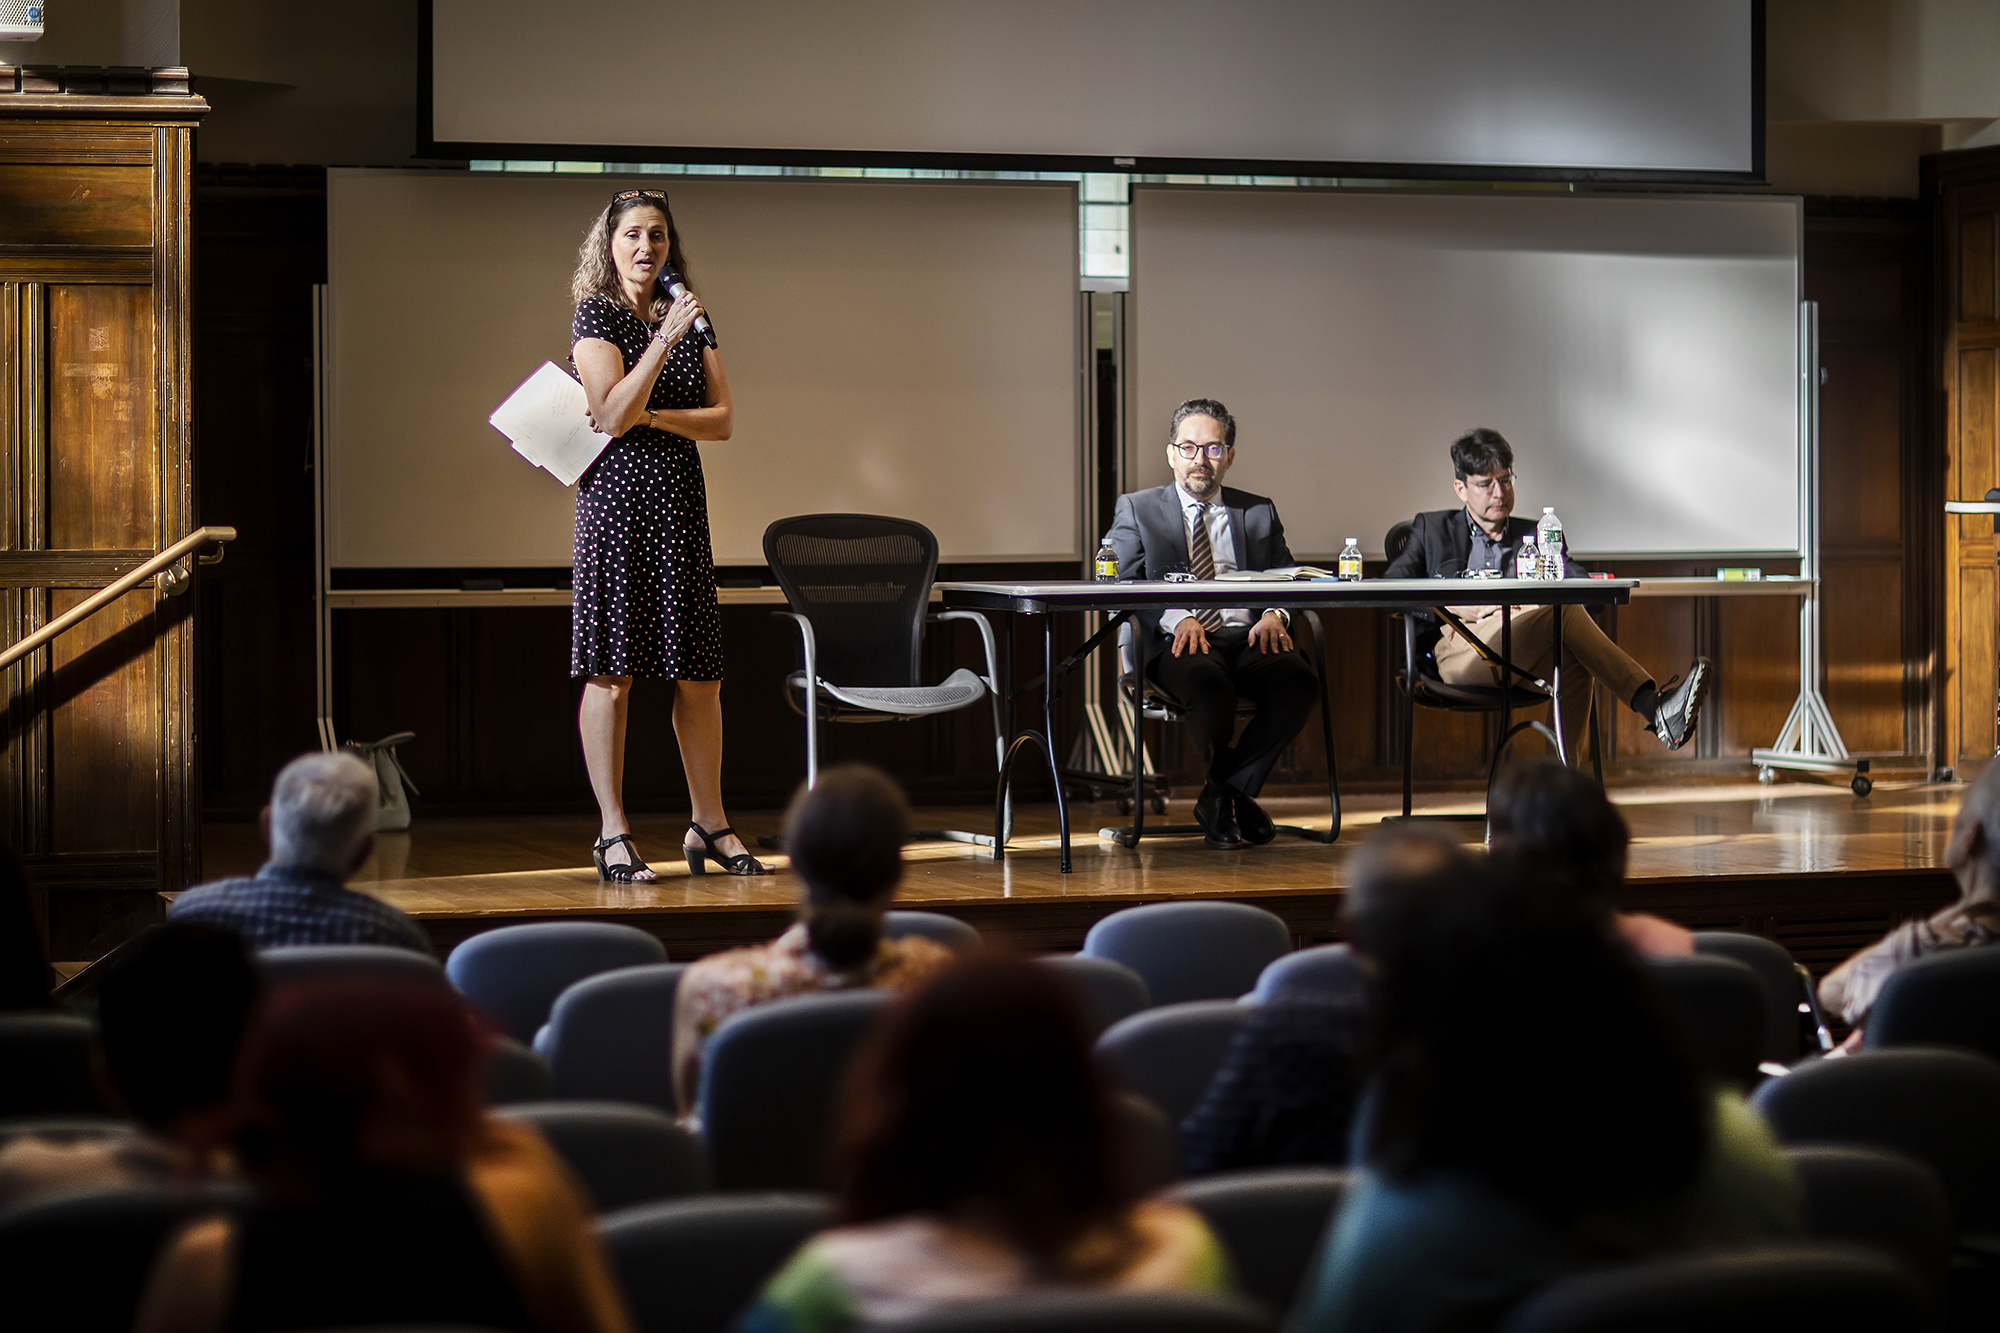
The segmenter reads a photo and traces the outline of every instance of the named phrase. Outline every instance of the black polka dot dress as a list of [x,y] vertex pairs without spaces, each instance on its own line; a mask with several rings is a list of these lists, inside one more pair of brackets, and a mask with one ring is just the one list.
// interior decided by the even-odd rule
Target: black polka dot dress
[[[721,629],[702,466],[695,442],[642,424],[612,441],[578,483],[575,520],[572,676],[610,675],[710,681],[722,678]],[[588,297],[575,312],[572,341],[597,337],[620,347],[627,374],[640,359],[655,328],[605,296]],[[706,405],[702,340],[690,331],[668,355],[646,405],[652,409],[687,409]]]

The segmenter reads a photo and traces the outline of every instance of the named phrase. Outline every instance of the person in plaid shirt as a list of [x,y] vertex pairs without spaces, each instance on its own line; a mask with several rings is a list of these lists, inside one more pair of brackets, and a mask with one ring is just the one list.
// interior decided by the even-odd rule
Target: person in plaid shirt
[[400,909],[344,885],[373,852],[379,791],[376,775],[354,755],[343,753],[311,753],[292,760],[276,778],[270,803],[259,817],[271,856],[254,877],[238,877],[200,886],[182,894],[169,906],[168,920],[204,922],[236,930],[256,949],[319,944],[370,944],[405,948],[428,955],[433,951],[426,933]]

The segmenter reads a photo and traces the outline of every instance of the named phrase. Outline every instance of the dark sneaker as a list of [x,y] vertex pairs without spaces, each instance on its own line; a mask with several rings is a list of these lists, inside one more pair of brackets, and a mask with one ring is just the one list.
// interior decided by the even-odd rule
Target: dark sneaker
[[1649,729],[1670,749],[1679,750],[1695,735],[1701,710],[1705,703],[1711,674],[1711,663],[1707,657],[1696,657],[1685,678],[1675,677],[1660,692]]

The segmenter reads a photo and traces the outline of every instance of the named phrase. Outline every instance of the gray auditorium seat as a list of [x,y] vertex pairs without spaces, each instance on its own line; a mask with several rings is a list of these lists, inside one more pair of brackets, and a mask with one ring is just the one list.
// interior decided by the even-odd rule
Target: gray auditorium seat
[[1368,985],[1367,965],[1345,942],[1302,949],[1286,954],[1265,967],[1259,975],[1253,993],[1258,1002],[1267,1003],[1284,996],[1303,993],[1357,1001],[1365,997]]
[[1210,999],[1234,999],[1252,991],[1263,968],[1292,949],[1290,930],[1279,916],[1251,904],[1219,901],[1177,901],[1149,904],[1117,911],[1097,921],[1086,935],[1083,953],[1120,962],[1138,972],[1146,981],[1150,998],[1155,1005]]
[[483,1095],[487,1105],[500,1106],[518,1103],[543,1101],[555,1096],[556,1091],[552,1073],[541,1056],[514,1039],[496,1034],[491,1040],[483,1073]]
[[1205,1000],[1159,1006],[1140,1012],[1113,1025],[1098,1038],[1095,1050],[1102,1068],[1126,1087],[1152,1100],[1176,1127],[1206,1091],[1246,1010],[1231,1000]]
[[1240,1299],[1208,1296],[1098,1292],[1036,1292],[995,1300],[948,1307],[920,1317],[871,1325],[872,1333],[1269,1333],[1272,1325],[1258,1308]]
[[499,1114],[534,1124],[575,1173],[601,1213],[702,1192],[709,1187],[708,1165],[700,1139],[655,1108],[614,1102],[544,1101],[508,1107]]
[[1868,1047],[1926,1046],[1963,1048],[2000,1060],[2000,947],[1986,946],[1943,952],[1916,961],[1894,973],[1883,987],[1867,1018],[1864,1041]]
[[422,983],[448,984],[442,966],[432,956],[389,945],[331,945],[286,946],[259,951],[255,959],[258,969],[268,986],[352,980],[411,981]]
[[24,1012],[0,1014],[0,1118],[103,1114],[111,1110],[95,1072],[97,1027],[87,1019],[68,1014]]
[[1274,1319],[1282,1322],[1295,1302],[1332,1217],[1338,1209],[1349,1182],[1349,1173],[1331,1168],[1275,1167],[1213,1174],[1174,1187],[1169,1195],[1199,1210],[1231,1255],[1240,1292],[1259,1302]]
[[627,1208],[599,1218],[598,1230],[626,1296],[638,1333],[725,1333],[753,1301],[764,1284],[803,1242],[832,1222],[832,1204],[824,1195],[769,1193],[720,1195]]
[[558,996],[570,985],[586,977],[617,968],[667,962],[666,951],[657,938],[634,927],[615,923],[587,921],[542,921],[503,927],[474,935],[453,948],[445,966],[450,980],[476,1008],[488,1016],[504,1031],[523,1043],[532,1041]]
[[892,910],[885,914],[884,936],[894,939],[910,936],[921,936],[948,947],[955,953],[964,954],[979,947],[981,940],[978,930],[962,920],[942,913],[902,910]]
[[1047,955],[1039,961],[1062,972],[1075,982],[1084,1000],[1095,1035],[1122,1019],[1149,1007],[1151,1000],[1144,978],[1122,963],[1085,954]]
[[1850,1145],[1808,1145],[1786,1150],[1805,1193],[1804,1219],[1808,1233],[1816,1239],[1868,1246],[1896,1257],[1935,1289],[1942,1291],[1952,1250],[1949,1202],[1935,1174],[1924,1163],[1899,1151]]
[[1904,1048],[1867,1050],[1845,1058],[1812,1060],[1758,1088],[1752,1099],[1785,1145],[1852,1144],[1885,1148],[1907,1154],[1931,1168],[1950,1201],[1955,1236],[2000,1234],[2000,1087],[2000,1064],[1973,1053],[1951,1050]]
[[717,1189],[811,1189],[823,1185],[826,1151],[838,1096],[850,1062],[890,997],[879,990],[858,990],[793,997],[750,1008],[726,1019],[704,1044],[697,1102]]
[[1692,933],[1696,953],[1730,958],[1753,968],[1766,985],[1767,999],[1762,1060],[1788,1066],[1800,1058],[1802,1025],[1801,1004],[1807,999],[1806,986],[1810,983],[1784,945],[1762,936],[1730,931],[1700,931]]
[[615,969],[572,984],[557,997],[547,1025],[537,1034],[536,1047],[552,1065],[556,1094],[564,1098],[622,1101],[647,1105],[671,1114],[678,1111],[673,1084],[672,1053],[673,1018],[679,980],[687,964],[659,963]]
[[1765,1045],[1769,996],[1763,980],[1751,966],[1722,956],[1697,954],[1690,956],[1649,957],[1642,960],[1687,1040],[1713,1073],[1745,1090],[1757,1082]]
[[1922,1330],[1934,1326],[1934,1310],[1921,1282],[1896,1261],[1869,1249],[1816,1244],[1752,1248],[1710,1255],[1674,1258],[1601,1270],[1551,1284],[1522,1301],[1500,1324],[1501,1333],[1772,1333],[1782,1330],[1809,1330],[1813,1333],[1885,1333],[1889,1330]]

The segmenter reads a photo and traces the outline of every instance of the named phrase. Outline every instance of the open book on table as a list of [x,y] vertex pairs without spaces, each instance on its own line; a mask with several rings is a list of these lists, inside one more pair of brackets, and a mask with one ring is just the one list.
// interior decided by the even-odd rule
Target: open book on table
[[1265,581],[1338,579],[1335,571],[1308,565],[1295,565],[1260,571],[1237,570],[1218,574],[1218,580],[1247,581]]

